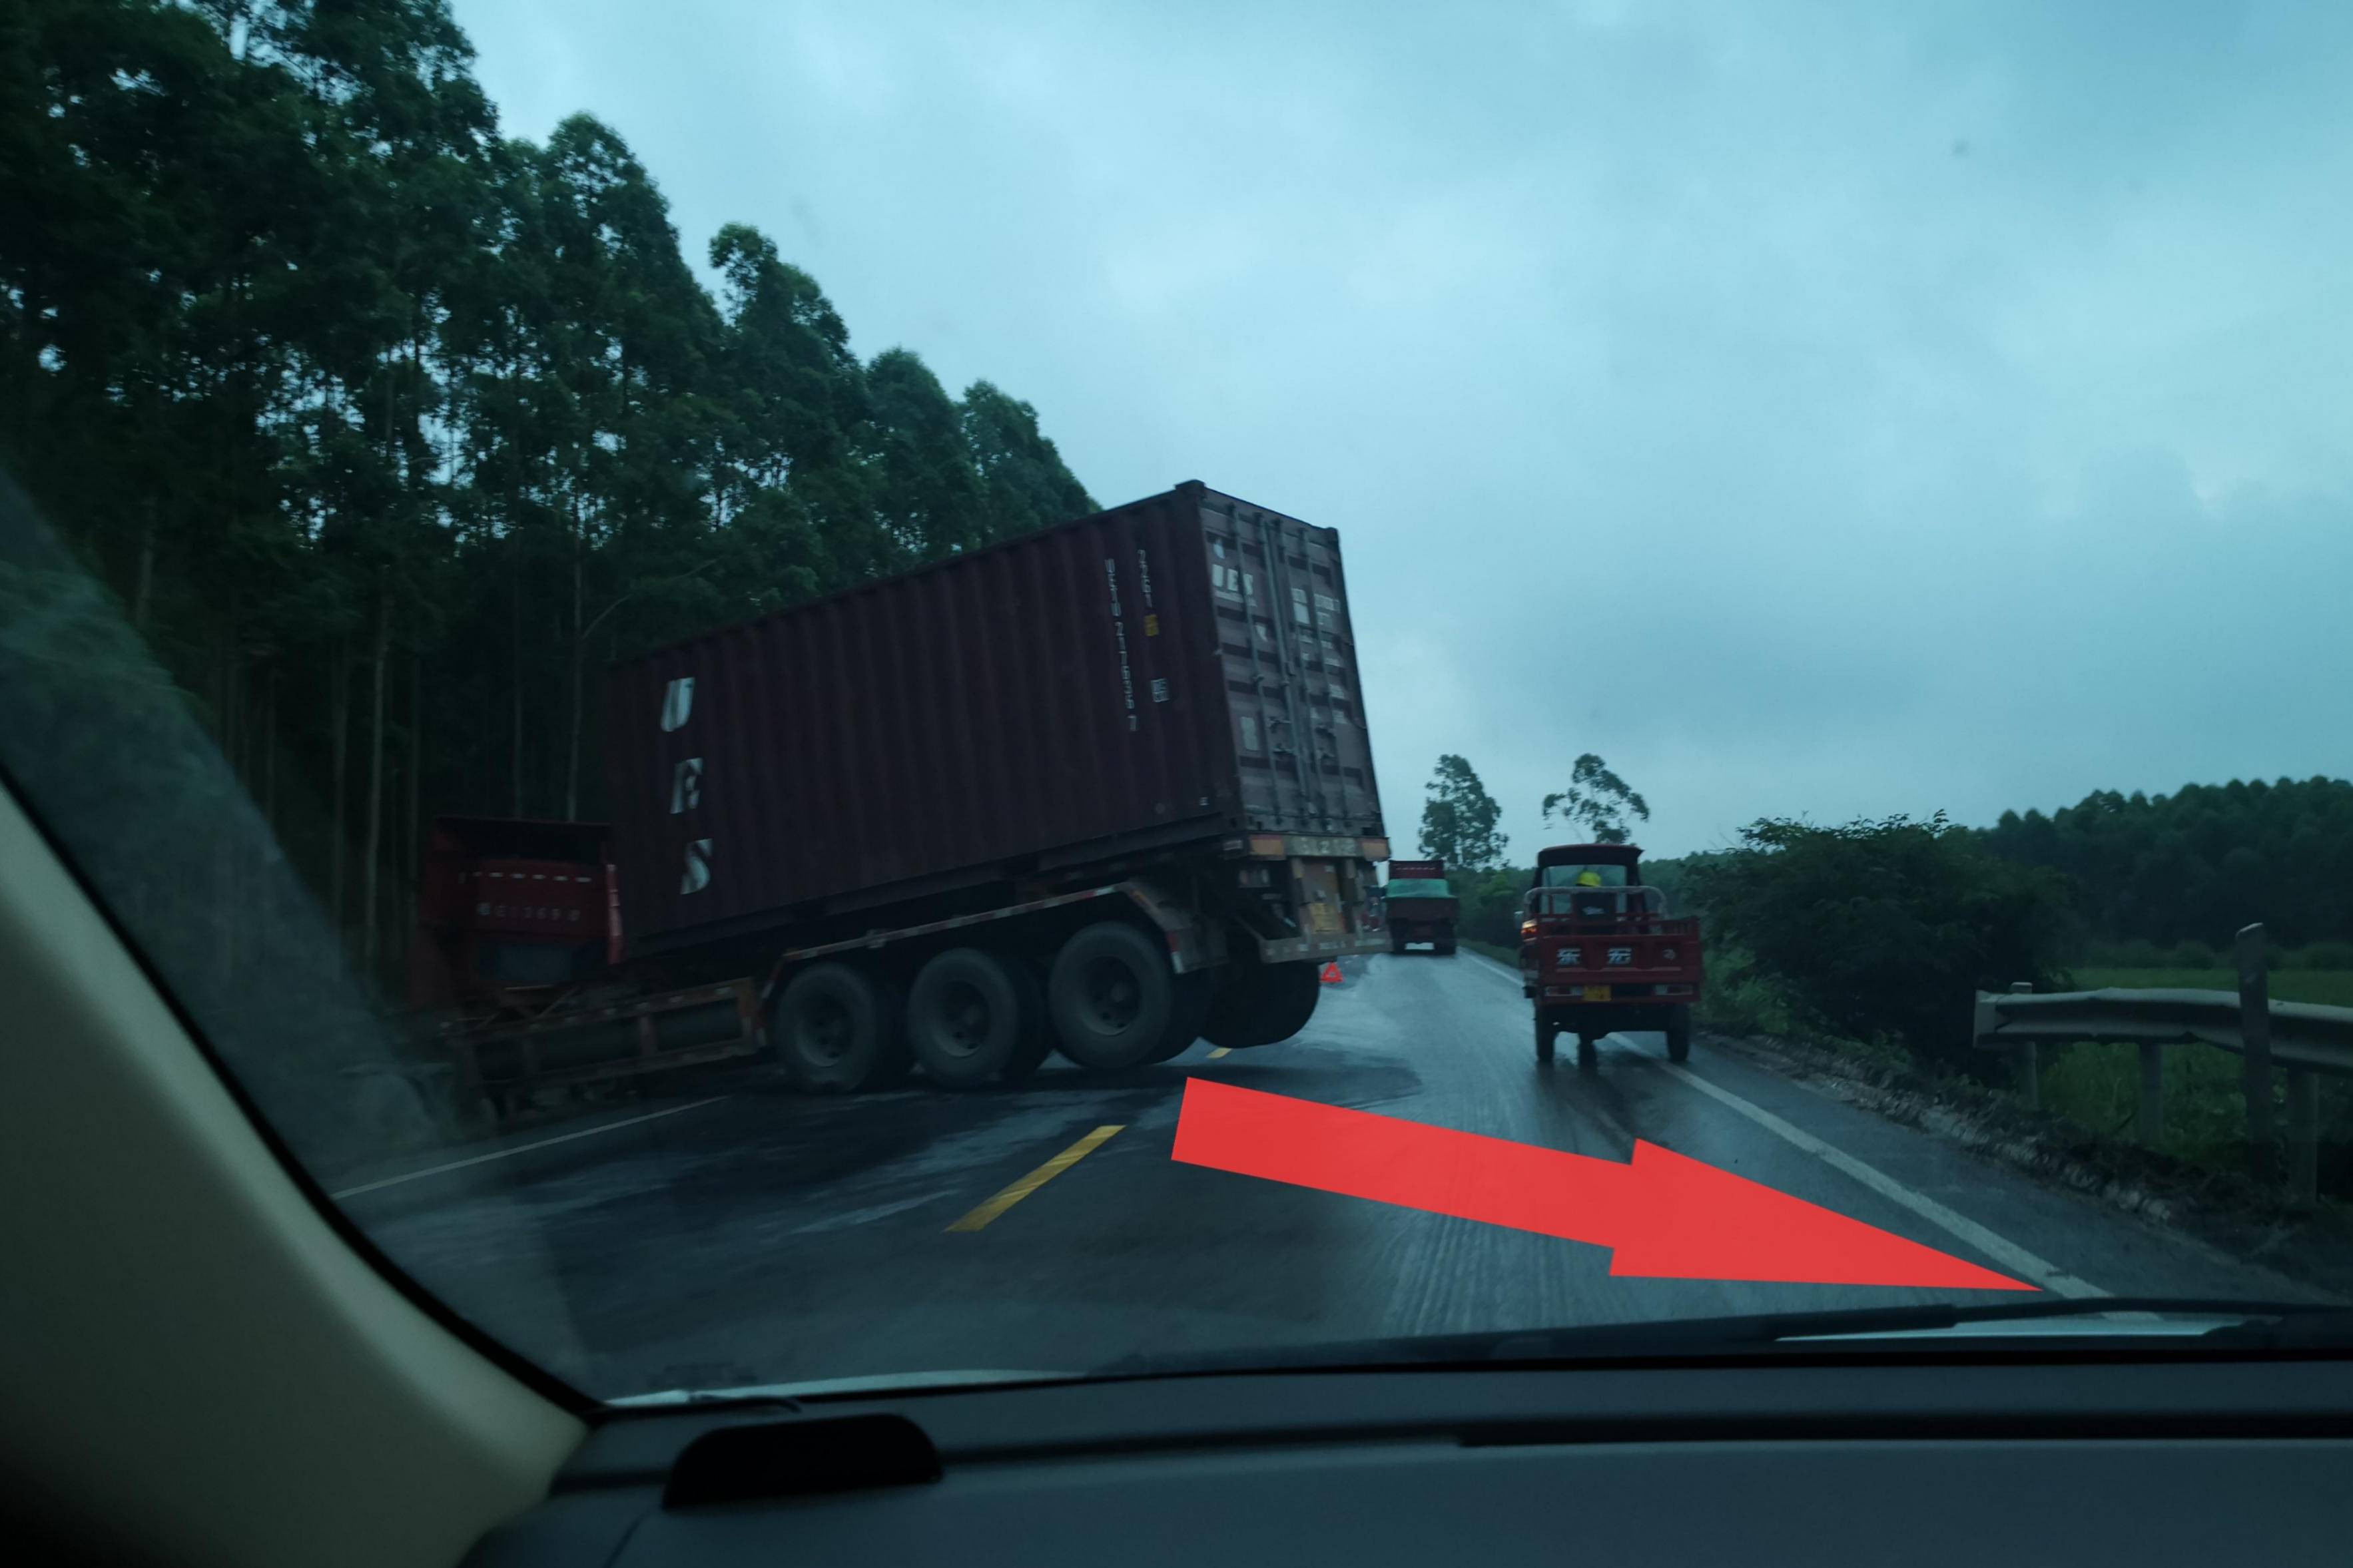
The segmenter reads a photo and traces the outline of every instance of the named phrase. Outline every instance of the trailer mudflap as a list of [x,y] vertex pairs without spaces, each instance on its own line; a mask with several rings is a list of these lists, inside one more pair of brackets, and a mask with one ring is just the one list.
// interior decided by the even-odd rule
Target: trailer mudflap
[[1188,973],[1222,964],[1229,960],[1225,932],[1217,921],[1198,921],[1189,910],[1147,882],[1129,879],[1119,886],[1164,934],[1171,957],[1171,968],[1177,973]]

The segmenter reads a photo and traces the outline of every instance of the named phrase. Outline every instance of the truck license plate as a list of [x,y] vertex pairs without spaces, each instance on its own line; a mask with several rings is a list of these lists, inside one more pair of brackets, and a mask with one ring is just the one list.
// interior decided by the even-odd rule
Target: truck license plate
[[1589,1002],[1605,1002],[1611,999],[1611,987],[1608,985],[1587,985],[1582,988],[1583,1000]]

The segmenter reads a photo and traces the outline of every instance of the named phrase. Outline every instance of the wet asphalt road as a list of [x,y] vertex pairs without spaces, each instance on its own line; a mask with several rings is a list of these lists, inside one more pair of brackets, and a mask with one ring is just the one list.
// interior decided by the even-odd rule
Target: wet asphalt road
[[[750,1071],[672,1100],[571,1122],[441,1154],[440,1162],[522,1147],[522,1152],[358,1194],[345,1204],[393,1257],[439,1295],[530,1356],[597,1394],[944,1370],[1089,1370],[1130,1356],[1365,1338],[1892,1304],[1938,1298],[1897,1289],[1611,1279],[1605,1249],[1179,1164],[1169,1159],[1181,1089],[1189,1075],[1623,1161],[1636,1136],[2007,1274],[2035,1267],[2060,1291],[2245,1297],[2306,1294],[2075,1193],[2057,1191],[1695,1043],[1688,1070],[1667,1064],[1657,1036],[1611,1036],[1597,1073],[1535,1067],[1528,1005],[1505,968],[1467,952],[1361,960],[1293,1042],[1211,1058],[1204,1044],[1167,1065],[1110,1082],[1052,1065],[1018,1090],[954,1096],[920,1088],[845,1100],[791,1095]],[[978,1229],[949,1227],[1097,1129],[1120,1129]]]

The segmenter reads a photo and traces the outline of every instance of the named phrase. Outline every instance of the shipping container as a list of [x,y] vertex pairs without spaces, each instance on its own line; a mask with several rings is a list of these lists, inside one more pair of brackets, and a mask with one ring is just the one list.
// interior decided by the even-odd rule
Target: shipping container
[[957,1089],[1020,1080],[1054,1050],[1091,1071],[1118,1071],[1166,1060],[1200,1038],[1234,1049],[1293,1038],[1316,1009],[1322,963],[1388,945],[1372,909],[1373,865],[1387,858],[1337,535],[1195,484],[664,649],[610,672],[606,742],[612,826],[445,820],[428,858],[425,924],[441,972],[421,976],[420,996],[448,1003],[440,1029],[471,1092],[508,1110],[551,1090],[765,1053],[801,1088],[838,1092],[899,1082],[910,1069]]
[[1337,533],[1189,482],[1170,491],[675,646],[611,672],[606,735],[624,931],[631,952],[655,953],[921,899],[944,908],[1176,858],[1240,836],[1283,835],[1293,852],[1354,857],[1383,830]]

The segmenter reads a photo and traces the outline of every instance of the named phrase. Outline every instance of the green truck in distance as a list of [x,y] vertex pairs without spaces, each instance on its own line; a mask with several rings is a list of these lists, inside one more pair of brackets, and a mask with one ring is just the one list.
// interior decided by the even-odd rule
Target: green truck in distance
[[1456,924],[1461,906],[1447,879],[1442,860],[1396,860],[1391,862],[1386,889],[1386,919],[1392,953],[1403,954],[1410,944],[1429,943],[1437,955],[1451,955],[1456,951]]

